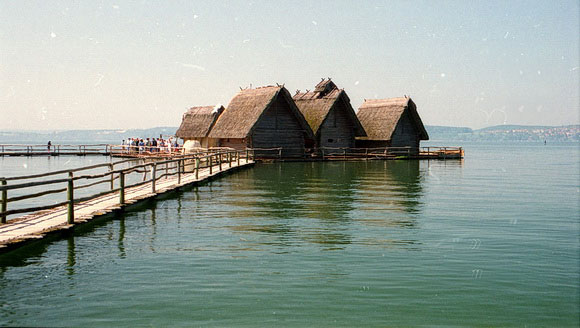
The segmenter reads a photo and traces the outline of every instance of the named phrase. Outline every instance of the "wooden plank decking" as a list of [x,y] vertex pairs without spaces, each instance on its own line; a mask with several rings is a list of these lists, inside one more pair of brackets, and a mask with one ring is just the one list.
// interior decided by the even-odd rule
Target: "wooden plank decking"
[[125,204],[121,206],[119,192],[94,198],[74,205],[74,224],[67,224],[68,210],[67,205],[34,213],[8,221],[8,223],[0,225],[0,252],[8,251],[31,240],[41,239],[49,233],[67,230],[74,226],[91,220],[96,217],[107,214],[124,207],[175,189],[202,181],[225,172],[253,164],[254,160],[240,158],[238,162],[232,160],[231,164],[213,165],[210,171],[210,167],[200,168],[196,178],[196,173],[184,173],[179,177],[171,176],[155,181],[155,193],[150,183],[124,189]]

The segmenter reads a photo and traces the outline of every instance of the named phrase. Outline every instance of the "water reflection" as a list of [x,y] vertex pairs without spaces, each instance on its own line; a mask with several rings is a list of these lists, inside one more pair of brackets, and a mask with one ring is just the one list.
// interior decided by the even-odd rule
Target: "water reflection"
[[67,260],[66,271],[68,276],[73,276],[75,273],[74,266],[75,268],[76,261],[75,244],[75,240],[74,236],[70,236],[67,240]]
[[123,259],[124,258],[126,257],[126,254],[124,242],[126,229],[125,226],[125,217],[121,216],[118,221],[119,221],[119,234],[117,246],[118,246],[119,254],[119,258]]
[[[417,216],[421,213],[422,179],[419,161],[366,161],[360,162],[289,163],[263,164],[232,181],[235,186],[236,194],[230,196],[226,203],[235,207],[234,215],[238,220],[228,228],[237,232],[268,234],[271,238],[265,238],[264,243],[285,246],[307,242],[320,245],[324,249],[342,249],[355,241],[364,244],[372,242],[352,235],[359,224],[377,227],[404,228],[416,228]],[[412,238],[403,240],[392,240],[386,244],[398,246],[414,244]],[[374,241],[378,243],[384,243],[379,240]]]

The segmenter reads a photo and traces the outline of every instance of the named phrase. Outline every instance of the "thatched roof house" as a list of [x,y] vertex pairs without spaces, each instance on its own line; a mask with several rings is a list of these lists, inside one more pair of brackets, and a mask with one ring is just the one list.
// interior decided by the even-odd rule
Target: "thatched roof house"
[[[252,148],[283,148],[283,157],[300,157],[304,155],[304,139],[313,137],[312,131],[296,106],[289,92],[282,86],[268,86],[252,89],[246,89],[241,91],[232,99],[211,130],[208,137],[219,139],[221,146],[239,149]],[[255,152],[259,156],[267,156],[268,152]]]
[[315,145],[318,147],[346,147],[350,148],[355,146],[355,137],[362,137],[366,136],[365,130],[359,121],[350,103],[350,100],[346,93],[343,89],[339,89],[330,79],[324,79],[318,83],[313,91],[308,91],[304,93],[297,92],[293,98],[315,135]]
[[357,116],[362,124],[368,136],[357,138],[357,147],[412,147],[413,152],[419,152],[419,140],[428,140],[429,136],[418,114],[415,103],[409,97],[398,97],[400,98],[378,99],[373,99],[365,100],[359,109]]
[[209,133],[220,115],[223,111],[224,107],[220,105],[216,106],[205,106],[193,107],[190,109],[183,115],[181,124],[176,133],[176,136],[186,141],[189,140],[195,140],[199,141],[202,147],[207,148],[217,146],[208,136]]

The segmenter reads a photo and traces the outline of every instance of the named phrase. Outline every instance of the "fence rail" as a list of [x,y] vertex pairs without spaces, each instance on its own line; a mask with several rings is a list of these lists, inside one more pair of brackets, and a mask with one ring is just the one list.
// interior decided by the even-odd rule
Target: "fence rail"
[[[33,175],[9,177],[0,177],[0,223],[6,223],[9,217],[19,214],[34,212],[51,209],[66,205],[68,209],[68,224],[74,223],[74,204],[82,202],[113,193],[119,192],[119,204],[125,204],[125,192],[127,188],[150,184],[152,193],[156,192],[156,185],[159,180],[177,176],[177,185],[181,184],[181,178],[183,174],[194,174],[197,180],[201,169],[209,169],[210,176],[216,170],[222,171],[224,165],[231,167],[234,162],[239,165],[242,158],[247,162],[254,159],[253,150],[221,150],[183,155],[176,155],[168,159],[150,161],[130,159],[67,170],[56,171]],[[39,206],[30,206],[30,202],[22,206],[14,208],[14,204],[21,201],[35,199],[48,195],[66,193],[66,197],[55,203],[46,204],[47,200],[41,201]],[[97,191],[88,189],[100,185],[106,185],[106,187]],[[86,190],[84,195],[74,196],[82,190]],[[106,171],[96,173],[91,171],[106,169]],[[20,193],[16,195],[9,195],[16,192]]]
[[110,155],[110,145],[106,144],[83,144],[79,145],[65,144],[57,144],[49,146],[46,144],[42,145],[36,144],[2,144],[0,147],[0,156],[28,156],[51,155],[55,156],[62,155]]

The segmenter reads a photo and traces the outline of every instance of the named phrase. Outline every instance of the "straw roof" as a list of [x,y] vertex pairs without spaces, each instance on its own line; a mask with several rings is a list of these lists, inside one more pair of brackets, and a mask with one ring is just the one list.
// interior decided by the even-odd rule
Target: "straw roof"
[[186,112],[183,116],[181,124],[176,133],[176,136],[183,139],[202,138],[207,136],[217,119],[224,109],[224,107],[220,105],[216,106],[205,106],[193,107]]
[[208,136],[214,138],[245,138],[251,134],[256,124],[265,111],[280,97],[286,101],[291,111],[297,118],[302,128],[307,133],[309,137],[313,137],[312,132],[301,113],[296,106],[289,93],[284,86],[267,86],[253,89],[245,89],[241,91],[232,99],[227,107],[217,121]]
[[323,80],[316,86],[314,91],[310,91],[303,93],[298,92],[293,97],[296,104],[308,123],[314,133],[317,134],[321,125],[323,124],[331,110],[334,106],[342,102],[345,106],[348,115],[353,123],[355,130],[355,136],[366,136],[365,131],[354,111],[350,103],[350,100],[343,89],[338,89],[334,83],[329,79]]
[[398,98],[380,99],[366,99],[359,109],[357,115],[367,134],[367,138],[359,138],[365,140],[391,140],[392,136],[399,121],[405,111],[408,111],[410,117],[415,127],[419,133],[420,140],[428,140],[429,137],[417,112],[415,103],[409,98],[403,96]]

